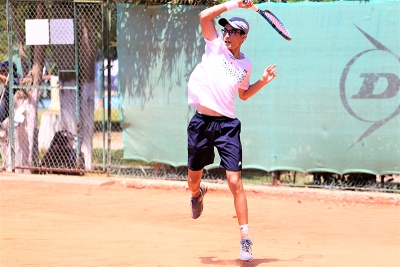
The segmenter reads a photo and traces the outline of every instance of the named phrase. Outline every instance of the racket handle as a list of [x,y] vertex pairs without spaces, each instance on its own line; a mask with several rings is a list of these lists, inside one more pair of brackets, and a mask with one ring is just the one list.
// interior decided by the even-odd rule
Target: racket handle
[[[257,12],[259,9],[258,7],[257,7],[253,4],[251,7],[253,10]],[[248,0],[244,0],[243,3],[246,4],[248,3]]]

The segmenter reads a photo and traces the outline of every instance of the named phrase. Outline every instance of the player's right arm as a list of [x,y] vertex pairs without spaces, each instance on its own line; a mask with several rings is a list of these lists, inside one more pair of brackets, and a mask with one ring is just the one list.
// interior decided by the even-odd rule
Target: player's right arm
[[204,10],[200,13],[200,23],[202,30],[203,37],[208,40],[211,41],[217,38],[216,30],[215,26],[214,21],[213,19],[217,17],[224,12],[227,11],[226,6],[224,3],[223,4],[219,4],[211,7]]

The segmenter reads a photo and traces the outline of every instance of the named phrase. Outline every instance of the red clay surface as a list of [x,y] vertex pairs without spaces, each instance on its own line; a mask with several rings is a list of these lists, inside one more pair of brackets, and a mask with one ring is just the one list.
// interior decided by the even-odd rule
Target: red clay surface
[[191,219],[189,208],[189,195],[184,182],[163,182],[134,179],[118,180],[113,183],[96,183],[100,178],[49,177],[57,183],[0,175],[1,240],[0,247],[0,267],[31,266],[142,266],[146,267],[237,266],[305,266],[309,267],[362,266],[400,267],[400,206],[397,194],[340,192],[334,191],[263,187],[245,185],[248,191],[250,230],[255,258],[251,263],[239,261],[239,233],[232,198],[225,184],[217,185],[211,184],[211,189],[205,198],[205,208],[202,216],[196,220]]

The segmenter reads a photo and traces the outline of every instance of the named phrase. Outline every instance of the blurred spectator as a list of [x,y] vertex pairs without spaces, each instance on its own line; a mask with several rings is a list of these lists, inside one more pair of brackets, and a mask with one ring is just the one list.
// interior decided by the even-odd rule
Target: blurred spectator
[[[9,70],[9,63],[10,62],[6,61],[0,64],[0,81],[4,86],[3,90],[1,91],[0,102],[0,123],[2,123],[5,119],[9,117],[9,83],[10,79]],[[19,84],[19,82],[16,65],[13,62],[13,83],[15,84]]]
[[272,171],[272,184],[273,186],[277,186],[281,184],[280,178],[281,172],[282,171]]
[[162,166],[163,170],[164,176],[165,178],[167,175],[167,170],[169,170],[170,166],[166,164],[160,163],[156,163],[155,167],[153,171],[153,177],[157,177],[160,169]]

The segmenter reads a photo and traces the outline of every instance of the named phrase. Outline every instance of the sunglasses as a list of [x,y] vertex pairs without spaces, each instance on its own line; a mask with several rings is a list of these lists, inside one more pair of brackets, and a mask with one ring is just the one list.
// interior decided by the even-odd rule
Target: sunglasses
[[244,34],[244,32],[240,30],[234,29],[229,30],[225,28],[221,29],[221,31],[224,37],[226,34],[227,33],[228,33],[230,37],[234,36],[239,33],[240,34]]

